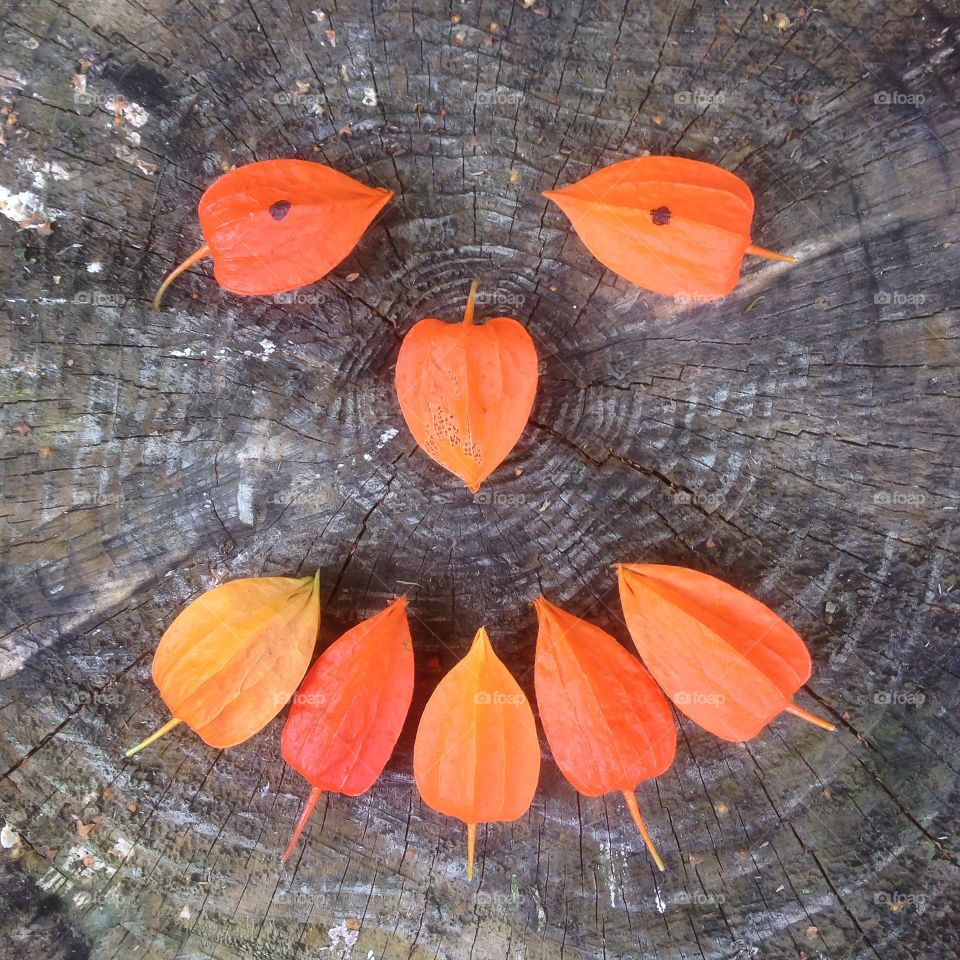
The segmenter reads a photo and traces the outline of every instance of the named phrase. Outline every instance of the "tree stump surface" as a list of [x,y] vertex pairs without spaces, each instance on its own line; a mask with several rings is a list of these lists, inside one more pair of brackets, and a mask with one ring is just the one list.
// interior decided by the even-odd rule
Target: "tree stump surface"
[[[5,958],[406,958],[947,958],[958,953],[957,787],[958,211],[957,12],[947,4],[839,0],[822,8],[755,4],[494,2],[8,0],[1,16],[3,327],[0,335],[4,553],[0,653],[1,952]],[[809,641],[815,672],[797,701],[839,724],[832,735],[783,716],[747,745],[725,744],[681,718],[676,765],[637,794],[668,870],[656,873],[619,798],[578,798],[548,755],[532,810],[519,822],[480,828],[475,882],[464,879],[464,828],[421,803],[412,778],[412,741],[425,698],[485,623],[496,648],[531,696],[535,622],[530,603],[540,592],[628,642],[610,564],[621,560],[688,564],[726,579],[770,604]],[[320,569],[325,609],[318,650],[402,591],[408,594],[417,659],[415,705],[387,771],[366,796],[323,798],[291,863],[278,862],[308,788],[279,758],[283,714],[245,745],[219,752],[183,728],[130,761],[122,753],[169,717],[150,679],[150,657],[164,628],[192,597],[231,577],[309,574]],[[679,303],[629,285],[591,258],[563,215],[539,194],[642,151],[707,159],[741,175],[757,195],[753,242],[798,255],[796,267],[748,258],[740,286],[720,303]],[[207,263],[180,278],[159,313],[149,303],[163,275],[201,243],[195,207],[205,187],[229,166],[287,155],[320,161],[397,195],[342,266],[290,298],[241,298],[220,291]],[[421,317],[459,318],[472,276],[482,283],[478,318],[506,313],[526,324],[543,362],[533,419],[511,456],[475,498],[417,449],[399,413],[391,379],[402,335]]]

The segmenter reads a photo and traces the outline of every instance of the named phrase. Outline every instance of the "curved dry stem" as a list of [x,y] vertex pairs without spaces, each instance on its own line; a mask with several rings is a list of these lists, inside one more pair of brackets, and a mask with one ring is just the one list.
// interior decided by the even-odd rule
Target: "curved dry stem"
[[170,284],[182,273],[210,254],[210,249],[208,245],[203,245],[169,273],[162,283],[153,301],[153,307],[159,311],[162,298]]

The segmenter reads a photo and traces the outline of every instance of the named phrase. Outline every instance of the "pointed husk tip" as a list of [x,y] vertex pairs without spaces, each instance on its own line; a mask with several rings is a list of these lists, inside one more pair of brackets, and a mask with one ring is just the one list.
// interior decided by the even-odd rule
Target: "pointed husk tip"
[[312,787],[302,813],[295,827],[290,841],[281,857],[281,863],[286,863],[294,851],[301,835],[319,799],[323,792],[321,788],[317,787]]

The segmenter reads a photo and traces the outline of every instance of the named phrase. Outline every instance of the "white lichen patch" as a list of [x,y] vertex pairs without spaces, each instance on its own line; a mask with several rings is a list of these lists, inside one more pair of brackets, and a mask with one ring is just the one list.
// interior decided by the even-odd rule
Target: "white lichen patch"
[[121,858],[125,858],[134,850],[134,845],[132,841],[125,837],[120,836],[114,845],[113,850],[114,854]]
[[43,232],[49,231],[51,221],[56,219],[57,211],[47,210],[39,197],[34,193],[29,191],[13,192],[4,186],[0,185],[0,213],[16,223],[20,229],[33,229]]
[[271,355],[276,351],[276,343],[266,338],[262,338],[259,342],[262,351],[258,354],[250,350],[244,350],[244,356],[251,358],[255,358],[264,361],[268,360]]
[[97,274],[103,271],[102,264],[98,261],[94,261],[87,264],[86,271],[91,274]]
[[252,488],[248,483],[240,482],[237,488],[237,503],[238,517],[243,524],[250,526],[254,525],[254,517],[252,493]]
[[376,106],[378,102],[375,88],[371,86],[364,87],[362,103],[367,106]]
[[377,444],[378,448],[383,447],[397,436],[399,432],[397,428],[392,427],[385,430],[380,436]]
[[117,96],[106,97],[103,103],[104,110],[116,116],[120,116],[134,127],[143,127],[149,120],[150,116],[147,110],[134,101],[129,101]]
[[65,870],[76,870],[80,872],[88,870],[94,872],[105,871],[109,876],[116,872],[115,868],[109,866],[88,847],[84,845],[78,845],[71,848],[67,854],[64,866]]
[[71,174],[63,165],[56,161],[40,161],[32,157],[18,160],[17,166],[19,171],[30,176],[32,181],[33,189],[41,190],[46,186],[48,177],[58,181],[65,181],[71,179]]
[[341,945],[350,951],[356,944],[359,938],[359,929],[351,930],[347,925],[344,921],[329,929],[328,934],[331,941],[331,948]]
[[[131,148],[125,144],[116,144],[114,147],[114,152],[118,159],[135,166],[144,174],[148,176],[152,176],[157,173],[158,166],[137,156]],[[137,145],[140,142],[139,135],[132,131],[127,137],[133,142],[131,138],[135,136]]]
[[0,67],[0,87],[4,87],[23,88],[28,84],[28,80],[15,70],[11,68],[4,67]]
[[10,824],[5,822],[4,826],[0,831],[0,847],[7,849],[11,849],[20,843],[20,835],[12,828]]

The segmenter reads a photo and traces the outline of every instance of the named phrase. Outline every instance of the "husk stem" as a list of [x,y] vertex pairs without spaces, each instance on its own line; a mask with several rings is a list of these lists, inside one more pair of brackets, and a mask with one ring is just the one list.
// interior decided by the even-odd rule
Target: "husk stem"
[[816,715],[805,710],[794,703],[790,703],[785,708],[785,712],[804,720],[820,728],[831,732],[837,729],[834,724]]
[[665,870],[665,865],[649,833],[640,813],[635,794],[631,791],[622,791],[627,806],[651,857],[658,868],[661,872]]
[[174,280],[182,273],[210,254],[210,249],[208,245],[203,245],[169,273],[162,283],[153,301],[153,307],[158,310],[160,309],[161,301],[167,289]]
[[745,254],[757,256],[773,260],[789,263],[797,263],[797,258],[754,245],[750,245],[745,249]]
[[131,757],[163,736],[182,722],[181,719],[174,717],[160,728],[140,743],[124,752],[126,757]]

